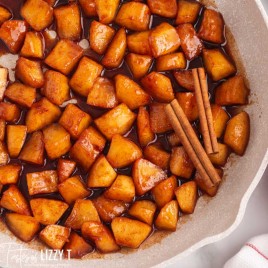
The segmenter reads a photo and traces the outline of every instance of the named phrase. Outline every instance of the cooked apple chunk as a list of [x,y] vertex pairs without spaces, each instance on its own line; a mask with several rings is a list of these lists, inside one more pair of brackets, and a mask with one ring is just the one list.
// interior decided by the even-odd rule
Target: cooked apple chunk
[[71,229],[58,225],[48,225],[40,232],[39,237],[42,241],[50,247],[55,250],[61,250],[66,242],[67,242],[71,232]]
[[5,165],[7,164],[9,160],[9,156],[8,151],[6,145],[3,141],[0,141],[0,167],[1,165]]
[[112,221],[111,225],[112,229],[115,239],[116,243],[121,246],[125,246],[131,248],[138,248],[150,234],[152,229],[151,226],[145,223],[135,220],[130,219],[125,217],[117,217]]
[[123,135],[129,131],[133,124],[136,118],[136,114],[131,111],[124,103],[122,103],[105,114],[98,118],[94,121],[99,130],[105,135],[107,139],[111,140],[112,136],[116,134],[120,134]]
[[173,200],[172,200],[163,207],[162,208],[155,221],[155,225],[158,229],[172,231],[176,231],[177,224],[178,220],[178,216],[179,210],[177,201]]
[[183,213],[185,213],[189,214],[193,213],[196,205],[197,197],[197,185],[195,181],[191,181],[183,184],[175,190],[175,194],[180,208]]
[[96,4],[95,0],[79,0],[79,3],[82,9],[87,17],[97,16],[96,5]]
[[48,100],[57,105],[61,105],[62,104],[70,98],[70,91],[67,77],[60,73],[52,70],[47,70],[44,75],[45,82],[41,92],[45,96],[46,96]]
[[0,120],[0,141],[4,141],[5,137],[6,129],[6,124],[5,120],[1,119]]
[[31,108],[28,112],[26,116],[26,124],[28,133],[32,133],[33,132],[41,129],[47,126],[56,121],[57,121],[60,116],[61,112],[58,106],[55,105],[45,98],[42,98],[41,100],[33,104]]
[[52,170],[48,170],[44,171],[31,173],[27,173],[26,176],[28,191],[30,195],[43,194],[54,193],[58,191],[58,176],[56,171]]
[[39,165],[43,165],[44,161],[44,146],[43,135],[41,131],[37,131],[32,134],[30,138],[24,146],[19,156],[19,159],[26,162],[33,164]]
[[150,17],[151,15],[150,10],[146,4],[137,2],[129,2],[127,3],[123,3],[116,17],[115,22],[119,25],[128,29],[136,31],[142,31],[147,30],[149,29]]
[[91,122],[91,116],[80,109],[75,105],[73,104],[68,104],[68,105],[65,109],[59,121],[59,124],[63,126],[70,134],[72,138],[77,139],[81,134],[89,125]]
[[30,108],[34,102],[36,98],[36,89],[32,87],[27,86],[23,84],[19,83],[15,82],[17,83],[14,83],[9,86],[8,87],[5,92],[5,96],[12,101],[18,104],[27,108]]
[[69,258],[67,257],[78,259],[82,258],[83,256],[93,251],[93,250],[92,246],[88,243],[80,236],[76,233],[75,232],[71,232],[71,234],[68,239],[68,242],[64,245],[65,257]]
[[132,178],[128,176],[122,175],[118,175],[116,179],[113,183],[110,188],[105,191],[104,195],[105,197],[110,199],[119,200],[127,202],[132,202],[135,196],[135,187]]
[[125,53],[127,45],[126,40],[126,32],[124,28],[122,28],[118,30],[108,48],[101,62],[106,68],[111,69],[116,68],[120,66],[124,58]]
[[66,210],[67,210],[68,206],[65,202],[57,200],[42,198],[31,199],[30,204],[31,208],[35,219],[42,224],[45,225],[55,224],[59,220]]
[[22,48],[20,54],[24,57],[31,57],[41,59],[43,58],[44,54],[43,38],[41,34],[38,32],[27,32],[26,35],[23,47]]
[[176,147],[172,149],[172,152],[170,160],[170,169],[172,173],[174,175],[182,177],[186,179],[189,179],[193,173],[194,169],[194,166],[189,157],[185,151],[183,147]]
[[153,132],[157,134],[166,132],[172,130],[172,127],[167,117],[165,110],[166,104],[162,103],[154,103],[150,105],[150,125]]
[[[18,53],[22,46],[26,35],[27,29],[28,28],[26,22],[21,20],[8,20],[10,21],[6,21],[1,25],[0,32],[0,38],[6,45],[11,53],[15,54]],[[16,35],[13,34],[16,33]]]
[[249,116],[246,112],[242,112],[230,119],[230,120],[227,124],[226,130],[224,136],[224,143],[230,147],[235,153],[241,156],[245,153],[249,139],[250,131],[250,120]]
[[23,125],[8,125],[7,128],[7,145],[10,157],[13,158],[14,158],[18,157],[26,139],[27,133],[27,127]]
[[10,164],[8,165],[4,165],[0,166],[0,182],[2,185],[11,184],[15,184],[18,182],[21,170],[22,170],[22,166],[14,164]]
[[89,34],[89,38],[90,46],[92,50],[99,54],[104,54],[115,33],[115,30],[111,27],[94,20],[94,21],[91,22],[90,27]]
[[88,179],[88,187],[98,188],[101,187],[108,187],[112,184],[115,179],[117,175],[117,174],[104,155],[101,155],[95,162],[91,168],[89,172]]
[[213,81],[218,81],[222,79],[232,75],[236,73],[236,68],[229,58],[225,55],[221,49],[215,48],[217,49],[203,49],[203,59],[205,67],[207,72],[211,77]]
[[21,9],[21,15],[32,28],[37,31],[41,31],[43,30],[51,24],[53,20],[53,8],[46,2],[42,0],[27,0],[24,4]]
[[177,32],[175,28],[166,22],[163,22],[152,30],[151,31],[149,37],[149,41],[151,48],[153,56],[156,58],[160,56],[168,54],[176,51],[180,46],[180,39]]
[[7,102],[0,102],[0,119],[2,119],[8,122],[16,122],[20,118],[21,112],[17,105]]
[[19,214],[15,213],[6,213],[5,216],[5,221],[8,227],[11,231],[13,233],[21,240],[25,242],[30,242],[35,236],[38,232],[40,228],[40,225],[38,221],[33,217]]
[[9,20],[12,16],[11,12],[7,9],[1,6],[0,7],[0,25],[4,23],[5,21]]
[[174,132],[169,134],[168,133],[167,138],[168,142],[171,147],[175,147],[176,146],[181,145],[181,141],[178,135]]
[[163,102],[169,102],[173,100],[174,98],[174,94],[172,85],[170,79],[166,76],[160,73],[155,72],[151,72],[151,73],[144,77],[141,81],[142,84],[144,88],[152,97],[158,101]]
[[100,222],[100,219],[97,211],[92,201],[91,200],[87,200],[77,199],[74,204],[72,211],[69,216],[65,222],[65,226],[69,227],[75,230],[81,229],[83,223],[90,221]]
[[132,33],[134,34],[127,35],[127,46],[129,51],[137,54],[146,55],[152,55],[152,53],[149,41],[150,31],[141,31],[143,32]]
[[179,70],[174,72],[174,76],[178,84],[182,87],[190,91],[194,91],[195,89],[194,81],[193,77],[192,70]]
[[175,23],[178,24],[190,23],[194,24],[195,23],[200,12],[202,5],[199,3],[201,2],[184,0],[179,0],[178,3],[178,11]]
[[230,151],[227,145],[220,143],[218,143],[218,153],[212,154],[209,155],[209,160],[210,158],[211,163],[217,166],[222,166],[223,168],[227,162],[230,152]]
[[179,53],[174,53],[166,55],[160,56],[156,61],[156,70],[159,72],[163,71],[167,71],[177,69],[185,69],[187,64],[184,54],[181,52],[177,52]]
[[152,226],[153,222],[154,215],[156,211],[156,206],[154,202],[147,200],[141,200],[139,201],[135,201],[128,211],[129,215],[130,215],[138,219],[139,220],[148,224]]
[[244,105],[248,103],[248,99],[249,91],[245,84],[244,79],[240,74],[229,79],[216,88],[215,93],[215,103],[222,106],[235,105]]
[[164,17],[169,18],[175,18],[177,14],[177,1],[175,0],[168,0],[170,1],[162,0],[148,0],[147,2],[151,12],[154,14]]
[[69,84],[74,91],[83,96],[87,97],[96,79],[96,78],[100,76],[103,69],[101,65],[87,57],[83,57],[80,62],[76,71],[72,77]]
[[70,157],[73,159],[86,171],[90,168],[100,153],[101,153],[105,146],[106,141],[102,135],[94,128],[93,127],[89,127],[89,128],[82,132],[82,133],[79,138],[73,146],[70,151]]
[[46,58],[45,63],[52,68],[60,72],[65,75],[69,75],[70,73],[79,61],[83,54],[83,50],[80,46],[73,42],[69,40],[60,40]]
[[117,245],[111,232],[106,226],[99,222],[92,221],[88,221],[82,225],[82,234],[86,239],[90,239],[91,240],[95,243],[96,247],[100,252],[105,253],[109,253],[118,251],[120,249],[118,245]]
[[57,28],[57,32],[60,38],[63,39],[76,40],[80,39],[81,34],[82,30],[81,23],[81,16],[79,8],[77,4],[75,3],[71,3],[68,5],[63,5],[58,7],[54,9],[54,14],[56,22]]
[[161,182],[152,189],[152,195],[158,207],[160,208],[167,204],[168,203],[174,198],[175,194],[175,192],[174,192],[177,186],[177,180],[175,176],[172,176],[167,179]]
[[0,66],[0,101],[2,101],[4,97],[5,92],[7,88],[8,80],[8,76],[9,72],[7,68],[1,68]]
[[114,218],[119,216],[123,214],[128,208],[128,204],[125,202],[120,200],[116,200],[108,199],[103,195],[102,195],[97,198],[93,200],[93,202],[96,208],[101,219],[105,222],[111,222]]
[[100,77],[96,78],[96,79],[94,84],[88,95],[87,100],[87,104],[97,107],[104,108],[113,108],[117,106],[118,104],[118,100],[115,93],[115,87],[112,81],[106,78]]
[[136,160],[142,157],[142,152],[141,150],[135,143],[128,139],[118,134],[116,134],[112,138],[110,147],[107,155],[107,159],[114,168],[122,168],[127,166],[134,162]]
[[98,17],[99,17],[99,21],[104,24],[109,24],[113,21],[120,2],[119,0],[95,0],[96,5],[96,9]]
[[155,165],[149,161],[144,159],[138,159],[140,160],[136,160],[133,166],[132,171],[132,175],[135,186],[137,196],[138,195],[142,195],[149,191],[159,183],[163,180],[167,178],[167,176],[165,172],[159,167]]
[[225,130],[226,126],[227,123],[229,119],[229,115],[228,114],[222,107],[215,104],[213,104],[212,106],[211,104],[211,109],[213,120],[213,125],[215,133],[217,138],[220,138],[223,134]]
[[75,203],[74,202],[78,199],[82,199],[90,195],[91,191],[86,188],[86,186],[82,180],[80,176],[75,176],[70,178],[69,178],[64,181],[58,185],[58,189],[60,193],[63,197],[65,201],[69,204]]
[[203,18],[199,29],[198,36],[202,39],[206,41],[218,44],[221,44],[225,42],[224,29],[224,22],[223,18],[221,14],[215,10],[211,9],[205,9],[203,16]]
[[70,177],[74,171],[76,167],[76,163],[73,161],[66,159],[59,159],[57,166],[57,172],[58,174],[59,182],[62,182]]

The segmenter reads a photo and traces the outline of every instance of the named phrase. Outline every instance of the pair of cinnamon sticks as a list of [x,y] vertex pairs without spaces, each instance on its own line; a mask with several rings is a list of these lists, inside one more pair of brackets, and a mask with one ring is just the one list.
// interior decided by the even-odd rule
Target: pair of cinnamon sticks
[[179,137],[183,146],[203,180],[204,180],[207,187],[214,187],[220,183],[221,179],[211,162],[208,156],[210,154],[218,152],[218,145],[217,140],[213,126],[213,121],[209,99],[207,82],[205,72],[203,68],[193,69],[193,73],[195,84],[195,90],[199,113],[202,134],[206,151],[205,151],[191,125],[177,100],[174,100],[166,106],[166,113],[174,130]]

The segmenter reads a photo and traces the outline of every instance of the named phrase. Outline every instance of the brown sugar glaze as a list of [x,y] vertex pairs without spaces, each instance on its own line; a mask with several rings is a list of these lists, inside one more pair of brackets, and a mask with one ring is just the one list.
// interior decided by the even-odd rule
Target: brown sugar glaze
[[[57,168],[57,161],[51,161],[46,156],[45,164],[42,166],[27,164],[16,159],[11,159],[9,163],[19,163],[23,165],[23,169],[21,175],[19,183],[19,187],[25,197],[29,200],[32,198],[28,192],[26,180],[26,174],[28,173],[46,170],[55,169]],[[90,106],[86,103],[86,98],[80,96],[71,91],[71,97],[77,100],[77,106],[84,111],[90,114],[94,119],[105,113],[108,109],[101,109]],[[20,9],[24,1],[22,0],[0,0],[0,5],[9,9],[13,15],[12,19],[23,19],[20,15]],[[117,74],[122,74],[126,75],[138,83],[139,83],[132,75],[125,61],[123,63],[119,68],[111,70],[105,69],[102,75],[108,78],[112,78]],[[88,39],[89,26],[92,20],[97,18],[86,18],[82,12],[82,20],[83,33],[80,39]],[[170,152],[171,149],[167,141],[167,133],[157,136],[155,141],[163,146],[165,150]],[[151,28],[155,27],[164,21],[174,25],[173,20],[168,19],[157,16],[153,16]],[[175,92],[186,91],[177,84],[174,77],[171,72],[164,72],[171,80]],[[192,61],[188,61],[188,69],[190,69],[203,66],[202,59],[203,58],[199,57]],[[84,53],[84,55],[88,56],[98,62],[103,58],[89,48]],[[209,77],[208,79],[209,91],[211,95],[212,103],[214,98],[213,94],[214,90],[219,84],[221,81],[214,83]],[[48,194],[35,195],[34,198],[42,197],[63,200],[63,199],[59,193]],[[136,125],[132,129],[126,136],[133,141],[138,144]],[[222,45],[217,45],[204,42],[205,48],[221,47],[224,52],[228,51],[227,42]],[[103,193],[107,189],[103,188],[101,189],[93,189],[91,196],[87,199],[92,199]],[[77,167],[73,175],[80,175],[86,183],[87,175],[83,170]],[[71,205],[57,224],[63,224],[72,210],[72,206]],[[117,173],[120,174],[131,175],[131,166],[123,169],[117,169]],[[0,39],[0,49],[1,55],[9,52],[4,43]],[[26,110],[22,110],[21,118],[16,124],[25,124],[25,118]],[[46,46],[45,57],[50,52],[56,42],[53,42],[52,45]],[[68,4],[68,0],[58,0],[55,7],[62,5]],[[195,29],[198,29],[203,13],[203,8],[196,23]],[[135,199],[152,199],[151,194],[144,194],[146,195],[137,198]],[[107,143],[103,154],[107,154],[109,147],[109,143]],[[178,178],[178,186],[184,183],[183,179]],[[57,31],[54,22],[49,29]],[[236,113],[236,108],[232,107],[230,109],[231,114]],[[47,45],[50,41],[46,39],[46,35],[43,31],[43,35]],[[116,24],[111,24],[116,30],[119,28]],[[153,64],[150,71],[155,70],[155,64]],[[5,209],[1,209],[0,214],[5,213]],[[201,190],[198,195],[202,195]],[[7,188],[5,186],[2,192]],[[44,63],[43,67],[47,67]],[[42,98],[40,94],[38,98]],[[64,158],[68,158],[67,154]]]

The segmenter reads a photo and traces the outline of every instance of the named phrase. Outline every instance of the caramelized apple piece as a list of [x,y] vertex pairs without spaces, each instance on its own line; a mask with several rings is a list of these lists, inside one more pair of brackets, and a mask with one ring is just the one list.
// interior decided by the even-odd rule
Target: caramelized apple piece
[[77,139],[84,130],[88,127],[92,120],[90,115],[86,113],[73,104],[68,104],[68,105],[65,109],[59,121],[59,124],[63,126],[70,134],[72,138]]
[[197,197],[197,185],[195,181],[191,181],[183,184],[175,190],[175,194],[180,208],[183,213],[185,213],[189,214],[193,213],[196,205]]
[[120,66],[123,60],[125,53],[127,45],[126,40],[126,32],[124,28],[120,28],[117,32],[114,37],[105,54],[105,55],[102,59],[102,63],[106,68],[111,69],[116,68]]
[[4,23],[5,21],[9,20],[12,16],[11,12],[7,9],[4,7],[0,6],[0,25]]
[[42,59],[44,55],[43,37],[42,36],[40,33],[36,32],[27,32],[26,35],[23,47],[22,48],[20,54],[24,57],[30,57]]
[[131,248],[138,248],[150,234],[152,229],[151,226],[145,223],[135,220],[130,219],[125,217],[117,217],[112,221],[111,225],[112,229],[115,239],[116,243],[121,246],[125,246]]
[[174,53],[166,55],[160,56],[156,61],[156,70],[160,72],[163,71],[167,71],[175,69],[185,69],[187,64],[184,54],[181,52],[177,52],[179,53]]
[[97,249],[103,253],[109,253],[118,251],[120,249],[118,245],[117,245],[111,232],[106,226],[99,222],[92,221],[88,221],[82,225],[82,236],[86,238],[94,241]]
[[27,0],[22,7],[20,11],[21,15],[32,28],[37,31],[41,31],[48,27],[52,22],[53,20],[53,9],[49,4],[42,0]]
[[54,14],[56,22],[57,28],[57,32],[60,38],[63,39],[75,40],[79,40],[81,35],[82,30],[81,23],[81,17],[79,8],[77,4],[75,3],[71,3],[68,5],[63,5],[58,7],[54,9]]
[[0,166],[0,182],[2,185],[11,184],[15,184],[18,182],[20,174],[22,167],[22,166],[14,164],[10,164],[8,165],[4,165]]
[[53,49],[47,57],[46,56],[45,62],[47,65],[56,70],[59,71],[65,75],[69,75],[70,73],[79,61],[83,54],[83,50],[80,46],[73,42],[69,40],[60,40]]
[[30,216],[22,215],[15,213],[6,213],[5,216],[5,221],[8,227],[14,235],[15,235],[21,240],[25,242],[30,242],[35,236],[38,232],[40,228],[40,224],[39,223],[35,218]]
[[44,75],[45,81],[44,86],[42,89],[42,94],[47,97],[48,100],[57,105],[61,105],[62,104],[70,98],[70,91],[68,83],[68,78],[62,74],[58,72],[50,70],[47,70]]
[[141,200],[139,201],[135,201],[131,207],[128,212],[129,214],[130,215],[138,219],[139,220],[148,224],[152,226],[153,222],[154,215],[156,211],[156,205],[152,201],[146,200]]
[[179,210],[177,201],[173,200],[172,200],[163,207],[162,208],[155,221],[155,225],[158,229],[172,231],[176,231],[177,224],[178,220],[178,214]]
[[215,133],[217,138],[220,138],[224,132],[226,127],[226,125],[229,119],[229,116],[227,112],[221,107],[215,104],[213,104],[212,106],[211,104],[211,109],[213,120],[213,125]]
[[101,65],[87,57],[83,57],[80,62],[76,71],[72,77],[70,81],[70,85],[74,91],[83,96],[87,97],[96,79],[96,78],[100,76],[103,69]]
[[142,84],[145,89],[152,97],[158,101],[163,102],[169,102],[173,100],[174,98],[174,94],[172,85],[170,79],[166,76],[160,73],[155,72],[151,72],[151,73],[144,77],[141,81]]
[[26,35],[27,27],[28,29],[26,22],[21,20],[8,20],[10,21],[6,21],[1,25],[0,32],[0,38],[6,45],[11,53],[16,54],[18,53],[22,46]]
[[32,133],[33,132],[41,129],[47,126],[56,121],[57,121],[60,116],[61,112],[58,106],[55,105],[45,98],[42,98],[41,100],[33,104],[31,108],[28,112],[26,116],[26,124],[28,133]]
[[134,197],[135,197],[135,187],[132,178],[128,176],[122,175],[118,175],[116,179],[113,183],[110,188],[105,191],[104,195],[106,198],[124,201],[125,202],[132,202]]
[[95,162],[92,166],[89,172],[88,179],[88,187],[96,187],[94,188],[103,187],[108,187],[112,184],[115,179],[117,175],[117,174],[104,155],[101,155]]
[[134,34],[127,35],[127,46],[129,51],[137,54],[146,55],[152,55],[151,47],[150,46],[149,39],[150,31],[141,31],[143,32],[132,33]]
[[50,247],[55,250],[61,250],[66,242],[67,242],[71,232],[71,229],[58,225],[48,225],[40,232],[39,237],[42,241]]
[[209,9],[205,9],[203,16],[203,18],[199,29],[198,36],[202,39],[206,41],[218,44],[221,44],[225,42],[224,29],[224,22],[223,18],[221,14],[215,10]]
[[169,133],[171,134],[167,135],[167,139],[170,146],[173,147],[180,145],[181,145],[181,141],[179,137],[176,133],[172,132],[174,133]]
[[17,158],[23,146],[26,139],[27,133],[27,127],[23,125],[8,125],[7,128],[7,145],[10,157],[13,158]]
[[38,132],[34,132],[30,138],[24,146],[19,156],[19,159],[26,162],[33,164],[39,165],[43,165],[44,161],[44,146],[43,135],[41,131],[36,131]]
[[28,191],[30,195],[43,194],[53,193],[58,191],[58,176],[56,171],[54,170],[48,170],[44,171],[31,173],[27,173],[26,176],[27,183],[28,187]]
[[9,160],[9,156],[7,148],[4,142],[0,141],[0,165],[5,165],[7,164]]
[[68,206],[65,202],[57,200],[42,198],[37,198],[35,199],[31,199],[30,201],[30,205],[35,219],[42,224],[45,225],[55,224],[62,216],[66,210],[67,210]]
[[162,0],[148,0],[147,2],[150,9],[152,13],[163,17],[170,18],[175,18],[177,14],[177,1],[175,0],[168,0],[170,1]]
[[176,98],[181,107],[189,121],[192,122],[198,119],[199,115],[197,103],[195,95],[195,93],[189,92],[180,92],[176,93]]
[[[7,87],[8,79],[8,69],[6,68],[0,68],[0,101],[2,101],[4,97],[5,92]],[[0,13],[1,11],[1,5],[0,7]]]
[[218,153],[212,154],[209,155],[209,160],[210,158],[211,163],[217,166],[221,166],[224,167],[227,162],[230,152],[230,151],[227,145],[220,143],[218,143]]
[[57,166],[57,170],[59,181],[60,182],[62,182],[70,177],[74,171],[76,167],[76,163],[73,161],[65,159],[59,159]]
[[79,0],[79,3],[82,9],[87,17],[97,16],[96,5],[96,4],[95,0]]
[[149,9],[147,5],[143,3],[135,2],[129,2],[127,3],[123,3],[116,17],[115,22],[119,25],[135,31],[141,31],[148,30],[149,28],[150,18],[151,14]]
[[5,120],[1,119],[0,120],[0,141],[4,141],[6,129],[6,124]]
[[92,201],[94,204],[96,208],[101,219],[105,222],[111,222],[114,218],[119,216],[123,214],[128,208],[128,204],[123,201],[117,200],[113,200],[105,198],[104,195],[102,195]]
[[100,153],[101,153],[105,146],[106,141],[102,135],[94,128],[93,127],[89,127],[89,128],[83,131],[79,138],[73,146],[70,151],[70,157],[73,159],[86,171],[90,168]]
[[179,70],[174,72],[174,76],[179,85],[184,88],[190,91],[194,91],[195,89],[194,81],[193,77],[192,70]]
[[132,175],[136,190],[136,194],[138,195],[142,195],[149,191],[155,186],[163,180],[167,178],[167,176],[165,172],[159,167],[155,165],[149,161],[144,159],[138,159],[140,160],[136,160],[133,166],[132,171]]
[[169,166],[169,164],[170,154],[163,150],[158,146],[155,144],[151,145],[148,145],[144,150],[144,156],[146,159],[150,161],[154,164],[165,170],[167,170]]
[[236,73],[236,68],[235,66],[230,60],[223,52],[221,49],[215,48],[217,49],[203,49],[203,59],[206,70],[213,80],[214,81],[218,81],[222,79],[232,75]]
[[89,34],[89,38],[90,46],[92,50],[99,54],[104,54],[115,33],[115,30],[111,27],[94,20],[94,21],[91,22],[90,27]]
[[157,134],[166,132],[172,130],[172,127],[167,117],[165,110],[166,104],[162,103],[154,103],[150,105],[150,125],[153,132]]
[[175,23],[178,24],[190,23],[194,24],[200,12],[201,8],[202,7],[200,3],[196,1],[180,0],[178,2],[178,11]]
[[129,53],[126,57],[125,59],[131,71],[134,78],[139,79],[141,78],[148,73],[149,70],[152,63],[153,58],[151,56],[134,54],[135,53]]
[[131,111],[125,104],[120,104],[94,121],[99,130],[105,135],[107,139],[111,139],[113,135],[117,134],[121,134],[122,135],[128,132],[132,126],[136,118],[136,114]]
[[13,83],[7,88],[5,92],[5,96],[12,101],[20,105],[25,107],[30,108],[34,102],[36,98],[36,89],[32,87],[30,87],[20,83]]
[[176,147],[172,149],[172,152],[170,160],[170,170],[174,175],[185,178],[185,179],[189,179],[193,173],[194,169],[194,165],[185,151],[183,147]]
[[98,17],[99,17],[99,21],[104,24],[109,24],[113,21],[120,2],[119,0],[95,0],[96,5],[96,9]]
[[235,153],[241,156],[245,153],[249,139],[250,133],[250,120],[249,116],[246,112],[242,112],[230,119],[230,120],[227,124],[226,130],[224,136],[224,143],[230,147]]
[[115,93],[115,88],[113,82],[106,78],[100,77],[98,77],[95,81],[94,85],[93,86],[88,95],[87,102],[87,104],[98,107],[103,108],[113,108],[117,106],[118,104],[118,100]]
[[0,119],[2,119],[8,122],[16,122],[20,118],[21,112],[17,105],[6,102],[0,102]]
[[25,198],[16,185],[10,185],[8,189],[5,191],[3,193],[1,200],[1,207],[7,209],[16,213],[30,216],[31,214],[30,208],[28,203]]
[[149,37],[149,41],[152,51],[153,56],[156,58],[163,55],[169,54],[176,51],[180,46],[180,39],[177,33],[175,28],[166,22],[163,22],[152,30],[151,31]]
[[100,222],[100,219],[97,211],[92,201],[91,200],[87,200],[77,199],[74,204],[73,208],[69,216],[65,222],[65,226],[69,227],[76,230],[81,229],[83,223],[90,221]]
[[71,232],[71,234],[68,239],[68,242],[64,245],[65,257],[70,258],[80,259],[85,255],[93,251],[93,250],[92,246],[88,243],[80,236],[76,233],[75,232]]

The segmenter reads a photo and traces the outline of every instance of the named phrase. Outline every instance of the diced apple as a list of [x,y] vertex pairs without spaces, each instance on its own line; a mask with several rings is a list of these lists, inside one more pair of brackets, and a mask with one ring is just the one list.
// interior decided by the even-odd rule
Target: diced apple
[[25,142],[27,134],[27,127],[22,125],[8,125],[7,128],[7,145],[10,157],[13,158],[19,157],[18,156]]
[[19,120],[21,113],[21,111],[16,104],[14,104],[7,102],[0,102],[0,119],[2,119],[8,122],[13,122],[13,123]]
[[11,12],[7,9],[4,7],[0,6],[0,25],[4,23],[5,21],[9,20],[12,16]]
[[109,24],[114,20],[120,1],[118,0],[95,0],[96,5],[96,9],[98,17],[99,17],[99,21],[104,24]]
[[168,133],[167,138],[168,142],[171,147],[175,147],[176,146],[181,145],[181,141],[178,135],[174,132],[169,134]]
[[150,31],[141,31],[143,32],[132,33],[134,34],[127,35],[127,46],[129,51],[133,53],[144,55],[152,55],[152,53],[149,41]]
[[74,171],[76,167],[76,162],[66,159],[59,159],[57,166],[57,170],[59,181],[60,182],[62,182],[70,177]]
[[1,141],[0,142],[0,166],[2,165],[6,165],[9,161],[10,158],[9,157],[8,151],[5,143]]
[[22,170],[22,166],[13,164],[8,164],[10,165],[4,165],[0,166],[0,182],[2,185],[11,184],[15,184],[18,182],[21,170]]
[[161,56],[157,58],[156,63],[156,70],[159,72],[163,71],[167,71],[177,69],[185,69],[187,65],[187,63],[184,54],[181,52],[177,52],[179,53],[174,53],[166,55]]
[[95,0],[79,0],[79,3],[82,8],[82,9],[87,17],[97,16],[96,5],[96,4]]
[[196,21],[201,9],[202,6],[199,1],[198,3],[197,1],[180,0],[179,2],[178,0],[178,11],[175,23],[178,24],[190,23],[194,24]]
[[[7,87],[8,81],[8,69],[6,68],[0,68],[0,101],[2,101],[4,97]],[[0,7],[0,13],[1,11],[1,5]]]
[[227,162],[230,152],[230,151],[227,145],[223,144],[218,142],[218,153],[212,154],[209,155],[209,160],[210,158],[211,163],[217,166],[222,166],[223,168]]
[[6,124],[5,120],[1,119],[0,120],[0,141],[4,141],[5,137],[6,128]]
[[44,55],[43,37],[42,36],[39,32],[27,32],[26,35],[23,47],[22,48],[20,54],[24,57],[31,57],[35,58],[42,59]]
[[211,104],[211,109],[213,120],[213,125],[215,133],[217,138],[220,138],[223,134],[225,130],[227,122],[228,122],[229,118],[229,116],[227,112],[221,107],[215,104],[213,104],[212,106]]
[[179,85],[184,88],[190,91],[194,91],[195,89],[194,81],[193,77],[192,70],[179,70],[174,72],[174,76]]
[[170,18],[175,18],[177,14],[177,1],[175,0],[168,0],[170,1],[162,0],[148,0],[147,2],[150,9],[152,13],[163,17]]

